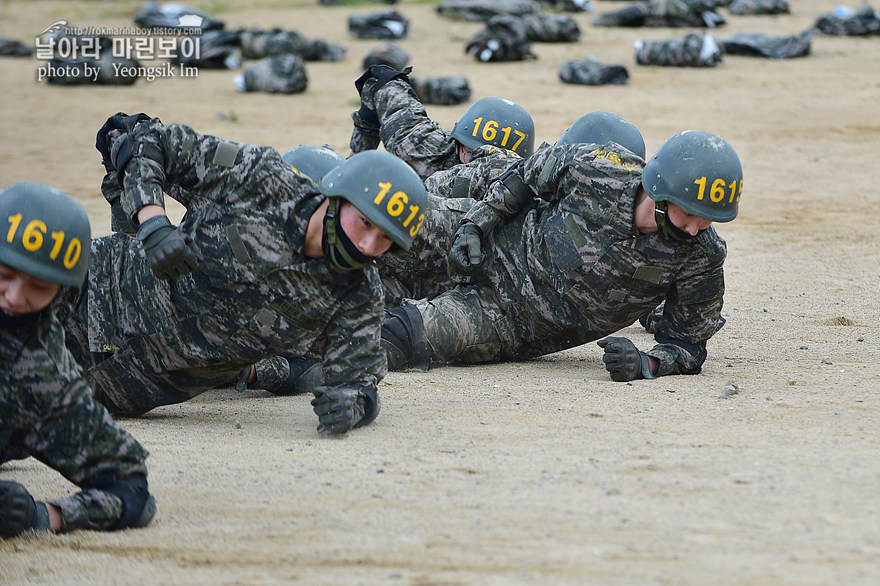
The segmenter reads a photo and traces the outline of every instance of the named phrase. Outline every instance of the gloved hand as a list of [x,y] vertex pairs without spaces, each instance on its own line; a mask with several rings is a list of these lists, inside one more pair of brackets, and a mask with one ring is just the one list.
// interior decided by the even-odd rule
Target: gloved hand
[[136,235],[137,239],[142,242],[151,270],[157,278],[166,280],[187,274],[198,268],[198,259],[189,245],[190,243],[168,219],[166,215],[159,215],[148,219],[141,224]]
[[650,367],[650,360],[647,354],[641,353],[631,341],[624,337],[607,337],[596,342],[604,349],[603,362],[613,381],[626,382],[641,378],[656,378],[653,374]]
[[[355,82],[355,86],[361,99],[361,108],[356,112],[355,124],[367,129],[379,129],[379,119],[373,107],[373,96],[377,90],[393,79],[402,79],[409,83],[408,75],[413,67],[408,67],[401,71],[396,70],[386,65],[371,65]],[[364,89],[366,82],[371,79],[376,79],[375,84],[369,89],[369,95],[364,96]]]
[[410,81],[408,75],[412,70],[411,66],[407,67],[401,71],[394,69],[388,65],[380,64],[372,65],[355,81],[355,86],[362,98],[363,96],[363,89],[366,83],[370,79],[375,78],[376,82],[371,91],[373,93],[393,79],[401,79],[409,83]]
[[119,136],[132,130],[139,122],[152,120],[149,116],[143,113],[132,115],[128,115],[122,112],[120,112],[108,118],[97,134],[96,139],[96,147],[102,156],[102,162],[107,172],[115,170],[115,166],[112,161],[111,156],[111,151],[113,143]]
[[344,433],[356,426],[364,417],[364,401],[358,401],[360,394],[356,388],[344,387],[314,391],[315,398],[311,400],[311,404],[319,419],[318,432],[322,434],[336,435]]
[[482,235],[481,229],[475,223],[465,223],[458,228],[448,255],[448,262],[452,271],[466,275],[472,275],[481,267],[485,259],[482,249],[481,239]]

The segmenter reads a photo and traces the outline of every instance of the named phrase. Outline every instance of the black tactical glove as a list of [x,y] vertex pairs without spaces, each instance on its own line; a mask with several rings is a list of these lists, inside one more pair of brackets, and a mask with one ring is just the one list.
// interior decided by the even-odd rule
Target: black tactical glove
[[468,222],[461,225],[456,232],[451,248],[448,254],[448,263],[454,272],[466,275],[472,275],[481,267],[485,259],[481,245],[482,231],[476,224]]
[[[315,398],[310,402],[319,418],[318,432],[322,434],[337,435],[366,424],[372,421],[378,413],[378,395],[373,387],[370,393],[366,394],[353,387],[338,387],[330,389],[326,387],[314,391]],[[361,390],[369,390],[365,387]]]
[[198,268],[198,260],[189,245],[190,243],[168,219],[166,215],[159,215],[151,218],[142,223],[137,232],[137,239],[142,242],[150,268],[157,278],[166,280],[187,274]]
[[115,170],[115,166],[112,161],[111,156],[112,145],[117,137],[130,131],[140,122],[152,120],[149,116],[143,113],[132,115],[128,115],[122,112],[120,112],[108,118],[97,134],[96,139],[96,147],[102,156],[102,162],[107,172]]
[[[401,71],[396,70],[386,65],[371,65],[355,82],[355,86],[361,99],[361,107],[357,112],[361,124],[367,128],[379,128],[379,120],[375,111],[372,107],[373,96],[377,90],[393,79],[402,79],[409,83],[408,75],[411,71],[413,67],[408,67]],[[367,81],[374,78],[377,80],[370,91],[370,95],[364,96],[364,87]]]
[[603,362],[613,381],[625,382],[640,378],[647,378],[652,379],[657,377],[651,372],[650,360],[648,355],[640,352],[630,340],[624,337],[608,337],[596,342],[604,349]]

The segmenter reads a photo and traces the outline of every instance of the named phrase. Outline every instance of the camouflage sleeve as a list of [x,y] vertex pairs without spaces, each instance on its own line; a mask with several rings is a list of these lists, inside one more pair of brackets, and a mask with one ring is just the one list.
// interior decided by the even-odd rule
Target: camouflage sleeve
[[[258,191],[243,188],[267,149],[226,141],[214,136],[200,134],[188,126],[180,124],[165,125],[159,122],[152,122],[149,126],[139,125],[133,133],[133,152],[142,154],[133,156],[124,171],[122,202],[125,213],[134,218],[138,210],[147,205],[164,206],[164,193],[168,194],[189,209],[205,203],[205,193],[221,193],[230,201],[241,196],[248,196]],[[221,189],[224,183],[228,184],[229,189]]]
[[359,111],[352,112],[353,128],[350,140],[350,148],[353,153],[357,153],[369,150],[376,150],[381,141],[378,129],[363,121]]
[[112,420],[106,409],[93,398],[92,392],[71,353],[66,349],[60,323],[55,321],[46,335],[44,345],[29,346],[23,351],[11,372],[0,378],[0,384],[16,391],[9,396],[0,396],[0,415],[15,428],[28,430],[22,441],[24,447],[66,478],[81,487],[90,486],[94,479],[107,476],[121,478],[136,474],[146,474],[146,450],[130,435]]
[[376,386],[387,375],[387,364],[385,354],[380,344],[380,336],[383,317],[383,294],[378,274],[374,267],[369,267],[370,274],[363,287],[354,288],[352,293],[345,300],[343,309],[335,314],[327,330],[328,340],[323,352],[324,382],[323,387],[350,386],[354,383]]
[[[387,83],[373,94],[372,106],[380,121],[380,136],[386,150],[408,163],[423,180],[438,171],[452,167],[457,161],[454,144],[449,134],[429,118],[423,104],[419,100],[412,88],[406,81],[396,79]],[[371,86],[376,80],[368,80],[362,93],[370,96]]]
[[666,299],[662,316],[655,326],[655,338],[658,344],[646,354],[657,358],[660,363],[657,375],[682,374],[698,374],[707,356],[706,342],[723,327],[725,321],[721,314],[724,290],[723,262],[726,256],[726,246],[721,238],[714,235],[714,229],[711,234],[700,236],[706,239],[715,239],[718,244],[709,259],[707,270],[707,261],[692,264],[702,265],[703,269],[681,276],[670,290]]

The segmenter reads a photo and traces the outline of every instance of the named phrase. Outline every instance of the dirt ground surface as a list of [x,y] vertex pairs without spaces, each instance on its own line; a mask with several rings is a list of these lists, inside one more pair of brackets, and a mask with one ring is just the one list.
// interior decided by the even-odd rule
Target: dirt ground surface
[[[597,28],[590,24],[595,14],[618,9],[625,3],[597,0],[595,12],[574,14],[583,34],[577,44],[532,44],[537,60],[504,64],[481,64],[463,52],[466,41],[484,25],[441,18],[432,4],[405,1],[394,8],[411,20],[408,37],[398,42],[411,54],[415,75],[467,75],[475,98],[497,95],[519,102],[533,115],[539,140],[553,141],[580,115],[597,109],[618,112],[642,130],[650,154],[670,135],[688,128],[714,132],[729,140],[741,157],[746,181],[738,219],[717,229],[728,242],[726,325],[711,341],[703,374],[619,383],[610,381],[594,343],[527,362],[390,374],[381,384],[382,411],[375,423],[339,439],[319,438],[308,397],[277,398],[260,391],[217,391],[122,422],[149,450],[150,486],[158,501],[158,516],[146,530],[29,536],[0,542],[0,583],[253,584],[753,584],[757,585],[880,584],[880,295],[880,196],[880,105],[880,38],[815,36],[810,57],[780,61],[729,55],[715,68],[701,69],[636,66],[632,41],[680,37],[685,30]],[[19,181],[42,181],[73,194],[89,210],[95,236],[109,232],[109,211],[99,189],[103,170],[94,144],[96,131],[115,111],[142,112],[226,138],[276,147],[326,143],[346,155],[362,58],[377,41],[356,39],[347,29],[349,15],[388,9],[380,3],[329,7],[306,1],[216,1],[191,3],[226,22],[227,28],[276,26],[344,45],[348,53],[341,63],[307,63],[309,88],[296,96],[235,92],[234,71],[200,70],[196,78],[141,80],[131,87],[58,87],[35,81],[37,59],[0,58],[0,177],[4,186]],[[29,42],[56,20],[98,27],[132,26],[140,1],[3,1],[0,5],[0,35]],[[790,16],[737,16],[720,7],[727,24],[711,32],[721,40],[743,31],[792,36],[834,8],[834,0],[792,0]],[[628,67],[630,78],[625,86],[566,86],[556,76],[560,64],[589,55]],[[0,478],[22,481],[39,500],[74,493],[77,488],[43,465],[30,459],[2,467]],[[449,129],[468,106],[428,106],[429,115]],[[622,330],[645,350],[654,342],[639,327]],[[740,392],[723,397],[731,381]]]

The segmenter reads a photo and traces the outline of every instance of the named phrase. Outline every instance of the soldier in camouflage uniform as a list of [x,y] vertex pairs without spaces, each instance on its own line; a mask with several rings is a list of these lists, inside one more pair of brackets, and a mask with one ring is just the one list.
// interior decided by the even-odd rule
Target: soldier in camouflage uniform
[[[742,187],[742,168],[734,150],[718,136],[698,131],[686,131],[669,138],[646,165],[644,159],[614,145],[574,144],[541,149],[515,170],[522,182],[548,203],[535,207],[525,192],[510,190],[504,182],[495,182],[488,196],[469,210],[449,252],[450,265],[477,278],[473,285],[460,286],[433,299],[407,302],[385,322],[382,335],[391,371],[437,364],[529,359],[596,340],[606,350],[603,359],[613,380],[622,381],[666,375],[699,373],[706,358],[706,341],[723,326],[722,309],[726,244],[710,224],[735,218]],[[662,317],[651,325],[658,345],[641,353],[629,339],[611,336],[663,303]]]
[[[318,187],[288,166],[275,149],[231,142],[200,134],[183,124],[166,125],[145,115],[111,117],[99,132],[96,145],[108,170],[123,187],[117,202],[138,227],[135,239],[121,232],[94,240],[87,298],[68,324],[70,344],[80,352],[97,397],[114,413],[137,415],[159,406],[182,402],[210,389],[233,385],[241,370],[262,359],[288,352],[322,359],[325,383],[315,389],[312,404],[319,419],[319,432],[337,434],[370,423],[380,411],[377,385],[386,373],[386,361],[378,341],[383,309],[381,284],[372,260],[395,245],[407,249],[424,222],[425,188],[415,173],[394,156],[378,151],[352,157],[322,179]],[[164,214],[164,191],[188,208],[184,220],[175,227]]]
[[0,536],[10,537],[27,530],[60,532],[78,529],[111,530],[146,526],[155,514],[155,502],[147,487],[146,450],[111,418],[105,408],[95,401],[79,366],[65,346],[64,331],[55,311],[67,294],[78,295],[88,269],[89,221],[84,210],[75,200],[57,190],[35,183],[19,183],[0,191],[0,213],[7,236],[0,244],[0,462],[33,456],[54,469],[83,490],[70,496],[49,502],[37,502],[20,483],[0,479]]
[[381,65],[373,65],[354,83],[361,97],[361,108],[351,114],[354,126],[350,142],[351,152],[356,153],[377,148],[381,141],[385,149],[408,163],[424,181],[435,173],[469,161],[480,148],[498,147],[515,153],[520,156],[528,156],[534,149],[534,124],[532,118],[523,107],[511,101],[496,97],[483,98],[471,105],[457,122],[451,132],[444,130],[428,117],[426,110],[409,81],[410,68],[400,71]]

